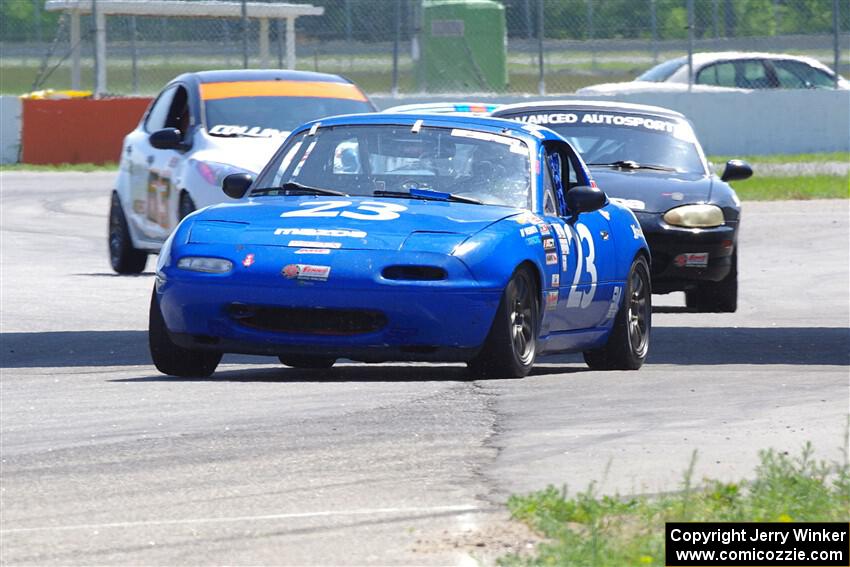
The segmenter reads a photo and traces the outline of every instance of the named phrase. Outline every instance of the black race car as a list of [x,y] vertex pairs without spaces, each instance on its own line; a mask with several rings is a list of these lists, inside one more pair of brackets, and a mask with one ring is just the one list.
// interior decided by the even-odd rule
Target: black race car
[[712,172],[689,121],[680,113],[659,107],[610,102],[580,101],[553,101],[538,103],[525,103],[502,106],[491,115],[551,128],[567,139],[583,156],[600,188],[612,198],[632,209],[639,221],[651,250],[653,294],[685,290],[687,307],[701,312],[734,312],[737,306],[737,240],[741,203],[728,182],[748,178],[753,174],[750,166],[741,160],[729,160],[720,179]]

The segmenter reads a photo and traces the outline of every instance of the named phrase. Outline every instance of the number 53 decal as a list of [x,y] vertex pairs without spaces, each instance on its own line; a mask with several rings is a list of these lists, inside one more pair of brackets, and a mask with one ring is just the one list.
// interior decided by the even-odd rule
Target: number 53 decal
[[353,210],[338,210],[344,209],[354,204],[350,201],[338,200],[331,200],[327,201],[311,201],[299,203],[304,209],[290,211],[282,213],[280,217],[342,217],[360,220],[392,220],[400,217],[398,213],[408,210],[405,206],[393,203],[364,201]]
[[[594,262],[595,258],[595,246],[589,229],[583,224],[578,223],[574,226],[578,236],[577,243],[577,264],[574,278],[567,302],[567,308],[572,308],[579,307],[583,309],[591,305],[596,290],[598,277]],[[584,270],[586,270],[591,280],[590,288],[586,291],[582,291],[577,288]],[[584,250],[583,243],[587,243],[588,251],[587,257],[584,259]],[[570,235],[570,229],[566,226],[566,233]]]

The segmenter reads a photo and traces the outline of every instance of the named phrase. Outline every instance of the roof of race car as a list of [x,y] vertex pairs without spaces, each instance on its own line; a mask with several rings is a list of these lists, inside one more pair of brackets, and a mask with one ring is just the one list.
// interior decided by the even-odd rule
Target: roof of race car
[[372,113],[353,114],[331,117],[309,122],[300,127],[295,131],[302,131],[310,128],[317,124],[321,127],[344,125],[408,125],[412,126],[418,121],[422,121],[422,126],[447,127],[461,127],[491,131],[498,130],[502,133],[524,138],[532,137],[542,140],[554,140],[563,141],[559,135],[546,127],[524,124],[516,121],[493,117],[450,114],[404,113],[397,114],[376,112]]
[[619,111],[654,115],[672,118],[685,119],[684,115],[676,111],[662,107],[622,102],[587,100],[554,100],[542,102],[518,103],[505,105],[495,110],[493,114],[509,114],[521,111],[548,110],[552,109],[563,110],[569,109],[576,110],[598,110]]
[[306,71],[278,70],[273,69],[255,70],[235,69],[237,70],[222,70],[202,71],[185,74],[194,77],[202,83],[229,82],[256,81],[267,81],[271,80],[350,83],[350,81],[340,76],[331,74]]

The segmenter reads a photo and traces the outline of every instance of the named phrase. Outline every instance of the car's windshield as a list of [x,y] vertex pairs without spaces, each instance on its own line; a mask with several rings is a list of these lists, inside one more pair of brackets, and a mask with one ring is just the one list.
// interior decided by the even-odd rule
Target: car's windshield
[[363,94],[353,85],[346,83],[305,83],[315,86],[311,96],[296,96],[309,90],[296,81],[250,81],[238,83],[207,83],[201,85],[201,95],[204,102],[205,126],[210,135],[228,137],[240,136],[261,137],[284,136],[305,122],[333,115],[369,112],[374,109]]
[[684,64],[684,58],[678,58],[658,64],[638,76],[635,80],[639,81],[660,82],[664,82],[677,70]]
[[544,125],[554,130],[569,141],[588,165],[601,164],[614,164],[627,161],[646,166],[658,166],[681,172],[705,173],[705,167],[692,129],[687,122],[670,118],[605,111],[585,110],[562,110],[510,116],[505,117],[529,123]]
[[530,208],[530,166],[528,146],[520,139],[471,129],[390,125],[344,125],[319,128],[312,134],[305,132],[291,139],[273,160],[263,176],[256,180],[252,194],[285,194],[284,186],[304,190],[311,188],[351,195],[364,195],[382,197],[405,196],[413,192],[417,198],[427,198],[441,192],[446,199],[449,193],[455,200],[473,200],[484,204]]

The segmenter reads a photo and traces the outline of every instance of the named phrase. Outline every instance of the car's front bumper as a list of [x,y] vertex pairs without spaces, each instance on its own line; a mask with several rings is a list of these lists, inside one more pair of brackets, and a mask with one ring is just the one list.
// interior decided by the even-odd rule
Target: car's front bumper
[[[363,250],[335,251],[326,259],[312,261],[332,264],[328,281],[305,281],[285,278],[280,269],[290,261],[282,257],[292,253],[285,248],[263,252],[273,257],[246,268],[236,265],[231,275],[203,274],[169,268],[156,286],[161,310],[172,339],[180,346],[250,354],[296,354],[367,360],[468,360],[484,342],[501,298],[501,290],[481,288],[459,260],[446,256],[448,279],[436,282],[403,282],[382,279],[379,265],[372,270],[357,269],[374,261],[374,252]],[[391,261],[409,264],[400,252]]]
[[[652,259],[652,284],[654,293],[665,293],[690,289],[700,282],[709,281],[719,281],[728,275],[732,265],[732,255],[737,245],[737,222],[729,222],[719,227],[699,229],[677,227],[667,224],[660,213],[647,213],[635,212],[650,248]],[[707,255],[706,262],[702,262],[701,255]]]

